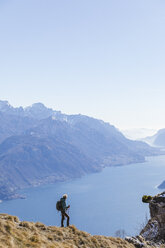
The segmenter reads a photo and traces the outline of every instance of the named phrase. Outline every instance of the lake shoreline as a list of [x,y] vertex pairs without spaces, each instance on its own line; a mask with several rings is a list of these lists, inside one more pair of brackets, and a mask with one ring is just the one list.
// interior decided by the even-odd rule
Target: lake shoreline
[[[59,179],[53,182],[48,183],[47,180],[45,183],[44,181],[37,185],[36,184],[32,184],[28,187],[23,187],[16,190],[11,194],[12,193],[6,195],[6,198],[2,199],[0,197],[0,201],[10,201],[18,199],[26,199],[26,195],[19,194],[19,192],[29,189],[36,188],[44,186],[55,185],[58,183],[66,183],[73,180],[79,179],[85,176],[93,174],[100,173],[106,168],[117,167],[115,168],[121,167],[130,166],[130,165],[146,163],[148,158],[152,157],[165,156],[165,155],[156,155],[152,156],[146,156],[144,160],[142,161],[133,162],[120,164],[112,165],[108,165],[100,166],[100,170],[85,174],[80,176],[69,178],[61,179],[61,180]],[[161,184],[158,184],[158,189],[160,189],[159,186]]]
[[[127,166],[133,164],[138,164],[146,162],[146,158],[145,156],[144,160],[126,162],[109,165],[101,165],[97,171],[92,171],[94,172],[89,173],[79,176],[67,178],[55,179],[54,183],[53,181],[49,183],[44,179],[42,183],[41,181],[38,185],[34,184],[29,185],[29,187],[20,187],[20,188],[15,190],[11,193],[12,192],[7,193],[7,191],[5,197],[2,197],[2,199],[0,194],[0,201],[10,201],[18,199],[26,199],[26,195],[23,195],[19,194],[19,190],[20,191],[33,188],[50,185],[54,185],[58,183],[62,183],[69,182],[71,180],[75,180],[83,177],[87,175],[98,173],[102,172],[105,168],[112,167],[120,167]],[[160,155],[156,155],[154,156],[158,156]]]

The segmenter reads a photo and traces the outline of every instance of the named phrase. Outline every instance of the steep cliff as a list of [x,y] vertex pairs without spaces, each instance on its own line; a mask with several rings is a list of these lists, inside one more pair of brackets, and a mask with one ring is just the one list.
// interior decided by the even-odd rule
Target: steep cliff
[[149,204],[151,218],[148,223],[145,227],[141,232],[141,234],[146,240],[150,240],[155,242],[164,243],[165,243],[165,192],[162,193],[157,195],[153,197]]
[[128,237],[125,239],[129,242],[135,245],[135,247],[145,247],[143,248],[150,247],[165,247],[165,192],[162,193],[150,198],[149,202],[150,216],[151,217],[147,224],[140,233],[140,235],[132,238]]

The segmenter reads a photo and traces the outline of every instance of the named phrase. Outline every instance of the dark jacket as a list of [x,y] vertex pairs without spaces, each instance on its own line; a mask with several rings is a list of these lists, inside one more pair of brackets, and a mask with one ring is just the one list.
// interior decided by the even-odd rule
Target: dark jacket
[[67,208],[66,203],[66,199],[65,198],[61,198],[60,200],[61,202],[63,211],[66,211]]

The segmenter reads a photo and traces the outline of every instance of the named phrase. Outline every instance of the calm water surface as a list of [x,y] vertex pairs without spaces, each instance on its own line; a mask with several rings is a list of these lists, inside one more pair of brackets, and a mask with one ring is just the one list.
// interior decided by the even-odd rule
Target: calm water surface
[[68,193],[68,204],[72,205],[69,213],[71,217],[71,224],[76,225],[79,229],[84,230],[92,234],[112,235],[119,229],[124,229],[128,235],[133,235],[137,234],[140,227],[144,222],[146,215],[149,216],[148,205],[141,202],[142,195],[147,194],[155,195],[161,191],[156,188],[165,178],[165,156],[159,156],[157,157],[151,157],[147,158],[147,162],[138,164],[133,164],[121,167],[115,167],[105,168],[101,173],[91,174],[69,182],[59,183],[52,185],[35,188],[31,188],[27,190],[21,191],[28,198],[9,201],[0,203],[0,212],[16,215],[22,220],[39,221],[49,225],[60,225],[60,214],[57,213],[55,205],[57,201],[63,193]]

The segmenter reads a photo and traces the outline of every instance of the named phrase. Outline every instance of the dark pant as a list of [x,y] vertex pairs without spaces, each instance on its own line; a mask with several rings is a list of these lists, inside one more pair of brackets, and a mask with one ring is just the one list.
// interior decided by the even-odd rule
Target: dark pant
[[66,216],[67,218],[67,226],[69,226],[69,222],[70,218],[68,214],[66,212],[62,211],[61,212],[61,227],[64,227],[64,223],[63,223]]

